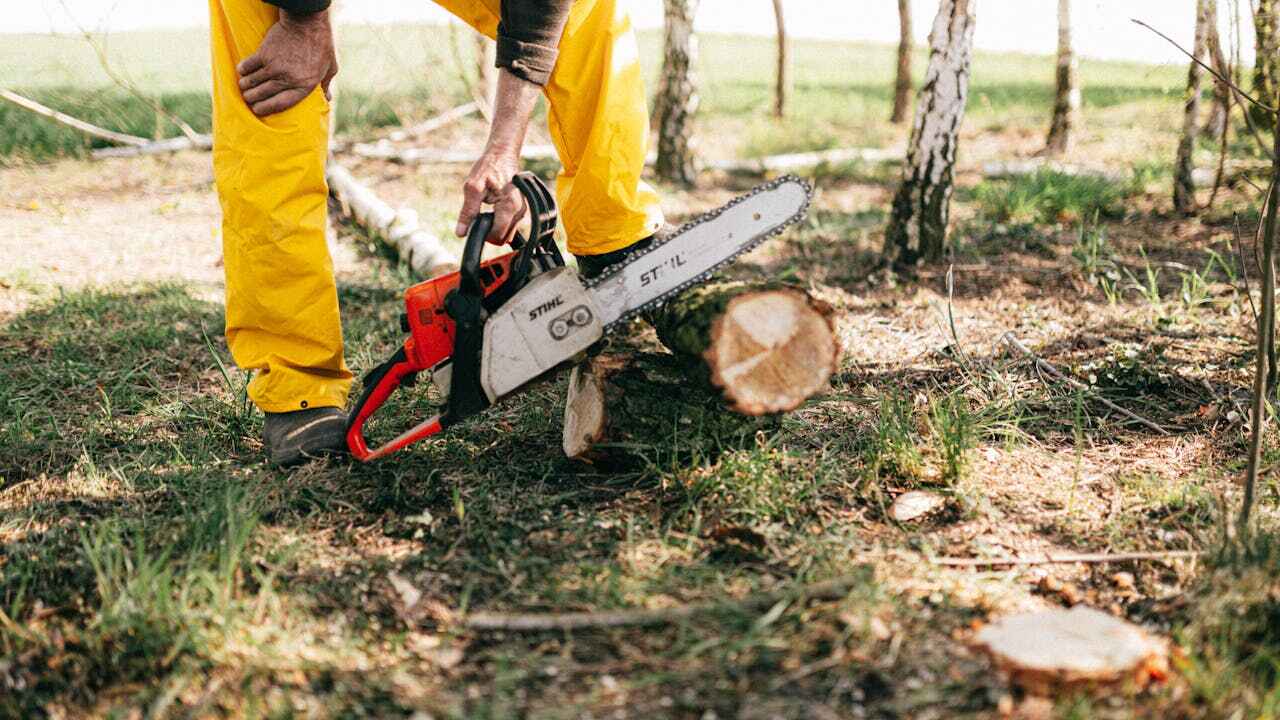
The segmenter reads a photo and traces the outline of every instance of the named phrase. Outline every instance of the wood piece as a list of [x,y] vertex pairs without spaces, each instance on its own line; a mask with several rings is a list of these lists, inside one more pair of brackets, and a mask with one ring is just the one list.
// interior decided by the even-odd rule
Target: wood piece
[[710,613],[731,610],[746,612],[773,608],[786,601],[796,603],[817,600],[839,600],[844,598],[852,588],[869,582],[867,573],[856,573],[790,590],[759,594],[735,601],[710,602],[659,609],[626,610],[607,612],[552,613],[517,614],[480,612],[468,614],[460,619],[460,624],[469,630],[485,632],[539,632],[665,625],[677,623]]
[[1059,553],[1017,557],[969,558],[936,557],[928,560],[933,565],[949,567],[986,567],[1006,565],[1011,566],[1031,566],[1057,564],[1104,564],[1126,562],[1198,558],[1200,553],[1193,551],[1165,551],[1163,552],[1105,553]]
[[909,522],[923,517],[946,505],[946,498],[936,493],[924,491],[909,491],[897,497],[889,509],[889,516],[895,521],[901,523]]
[[386,139],[392,142],[402,142],[421,137],[458,121],[481,110],[479,103],[472,101],[446,111],[436,116],[415,125],[397,130],[388,134]]
[[700,286],[671,301],[650,316],[661,342],[672,352],[701,362],[706,368],[710,382],[721,390],[735,412],[756,415],[790,411],[824,388],[836,368],[840,350],[831,308],[795,287],[727,282]]
[[603,375],[594,358],[575,365],[570,374],[563,425],[562,448],[568,458],[585,459],[594,445],[605,438],[609,420]]
[[142,146],[149,145],[152,141],[136,136],[102,128],[48,107],[36,101],[5,89],[0,89],[0,98],[34,113],[38,114],[75,129],[85,134],[114,143],[123,145]]
[[882,163],[899,162],[905,157],[905,150],[901,148],[880,149],[876,148],[839,148],[823,151],[795,153],[753,158],[709,161],[705,164],[707,169],[736,173],[766,174],[792,172],[827,165],[855,162]]
[[1055,378],[1078,390],[1089,392],[1102,404],[1128,418],[1145,426],[1162,435],[1169,435],[1168,431],[1161,426],[1098,395],[1087,385],[1064,374],[1054,366],[1036,355],[1023,344],[1010,332],[1006,332],[1001,340],[1033,361],[1037,367]]
[[397,210],[381,199],[369,188],[361,183],[345,168],[337,162],[329,161],[326,176],[331,192],[337,197],[345,212],[356,224],[380,237],[397,250],[401,258],[421,277],[432,277],[456,270],[459,262],[457,256],[445,248],[438,237],[419,226],[417,212],[404,208]]
[[1012,681],[1034,695],[1046,696],[1062,689],[1123,684],[1139,689],[1169,676],[1168,643],[1131,623],[1086,606],[1077,606],[1067,610],[1059,608],[1004,617],[981,628],[974,637],[976,646],[990,655],[998,667],[1009,674]]
[[172,153],[188,150],[197,150],[206,151],[212,149],[213,141],[211,135],[197,135],[195,140],[185,137],[171,138],[152,142],[139,146],[116,147],[95,149],[91,153],[91,159],[124,158]]
[[[474,163],[479,155],[479,151],[444,150],[433,148],[398,148],[385,140],[374,143],[355,143],[348,149],[350,153],[364,158],[384,160],[404,164],[452,164],[469,165]],[[557,154],[553,145],[525,145],[521,153],[521,158],[525,160],[555,158]]]

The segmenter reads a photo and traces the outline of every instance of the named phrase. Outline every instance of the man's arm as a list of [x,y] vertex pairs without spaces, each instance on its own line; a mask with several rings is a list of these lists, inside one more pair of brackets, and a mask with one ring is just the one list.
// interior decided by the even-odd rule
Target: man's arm
[[239,64],[237,70],[241,77],[239,86],[245,101],[257,116],[266,116],[285,111],[302,101],[319,85],[329,98],[329,86],[338,69],[327,0],[272,0],[271,4],[281,7],[280,19],[268,31],[257,51]]
[[457,236],[464,236],[484,203],[494,204],[495,219],[489,242],[508,243],[526,212],[524,200],[510,182],[519,169],[519,159],[532,113],[540,90],[549,80],[557,59],[559,42],[568,18],[571,0],[502,0],[501,19],[497,34],[497,65],[500,69],[492,126],[484,152],[472,169],[464,186],[464,201],[456,229]]

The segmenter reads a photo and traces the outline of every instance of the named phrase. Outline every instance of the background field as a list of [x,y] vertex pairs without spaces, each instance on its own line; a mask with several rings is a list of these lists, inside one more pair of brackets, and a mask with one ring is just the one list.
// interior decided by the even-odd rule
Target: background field
[[[262,464],[261,425],[224,345],[218,211],[207,154],[92,163],[79,158],[81,139],[5,106],[0,113],[0,432],[0,717],[370,717],[993,718],[1021,698],[968,643],[975,624],[1004,611],[1087,602],[1168,636],[1181,648],[1171,682],[1144,694],[1061,694],[1051,710],[1057,718],[1274,718],[1280,715],[1276,485],[1266,480],[1257,541],[1232,556],[1219,550],[1223,509],[1237,506],[1252,355],[1252,232],[1257,223],[1255,179],[1238,177],[1200,218],[1176,217],[1167,196],[1184,69],[1085,62],[1085,116],[1076,162],[1116,172],[1117,181],[1042,174],[1008,182],[984,176],[986,161],[1030,158],[1042,145],[1049,115],[1051,60],[979,54],[960,154],[952,294],[942,265],[904,276],[885,272],[878,260],[896,167],[862,164],[817,168],[811,220],[743,259],[733,276],[794,280],[835,307],[846,354],[830,390],[787,417],[750,419],[730,414],[637,324],[612,339],[609,352],[633,359],[625,376],[644,420],[620,429],[608,463],[573,464],[559,452],[564,379],[541,385],[448,436],[371,467],[338,462],[279,472]],[[892,47],[797,42],[795,104],[786,122],[767,117],[773,49],[766,40],[704,37],[705,101],[698,142],[707,157],[905,143],[905,130],[888,126]],[[446,29],[345,29],[341,133],[364,138],[386,124],[426,116],[464,98],[454,62]],[[82,40],[27,37],[0,45],[0,82],[118,129],[154,134],[155,110],[107,84]],[[344,226],[334,251],[350,365],[363,372],[396,349],[399,294],[413,278],[371,238]],[[198,33],[144,33],[110,38],[111,63],[198,128],[208,127],[203,36]],[[521,634],[468,632],[451,621],[455,611],[533,612],[660,608],[724,602],[700,619],[652,629]],[[357,174],[445,234],[455,214],[462,169],[347,160]],[[929,557],[1187,549],[1206,551],[1201,559],[973,570],[932,566]],[[694,190],[662,187],[673,221],[717,206],[760,179],[708,173]],[[911,488],[945,496],[944,510],[905,526],[888,519],[886,505]],[[1090,387],[1084,392],[1046,379],[999,341],[1007,331]],[[390,408],[381,433],[428,412],[434,397],[424,388]],[[472,120],[427,139],[442,147],[478,148],[485,128]],[[799,600],[799,587],[842,576],[853,588],[840,599]],[[1168,435],[1129,422],[1098,401],[1104,397],[1161,423]],[[761,614],[734,603],[775,591],[784,598]],[[1280,462],[1280,447],[1268,437],[1265,465]],[[1214,146],[1202,145],[1197,165],[1214,165]],[[651,77],[656,37],[642,38]],[[1234,157],[1250,155],[1248,140],[1233,137]]]

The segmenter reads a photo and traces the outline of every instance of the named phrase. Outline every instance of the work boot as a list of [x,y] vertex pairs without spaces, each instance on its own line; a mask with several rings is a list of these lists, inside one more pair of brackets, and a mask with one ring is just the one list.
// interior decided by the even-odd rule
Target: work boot
[[339,408],[325,407],[282,413],[265,413],[263,436],[271,464],[281,467],[293,466],[314,458],[345,452],[346,442],[347,414]]
[[622,261],[632,253],[648,248],[657,236],[653,235],[639,240],[629,246],[600,255],[575,255],[578,261],[579,273],[583,279],[590,280],[596,278],[607,268]]

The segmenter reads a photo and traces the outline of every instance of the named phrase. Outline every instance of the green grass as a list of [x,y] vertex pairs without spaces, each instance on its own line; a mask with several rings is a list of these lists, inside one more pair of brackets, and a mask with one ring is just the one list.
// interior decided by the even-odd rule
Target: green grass
[[1044,169],[1031,174],[1006,180],[985,180],[973,190],[974,198],[987,219],[993,222],[1017,224],[1074,224],[1100,217],[1113,219],[1124,214],[1123,201],[1140,192],[1136,183],[1123,183],[1095,176],[1070,174]]

